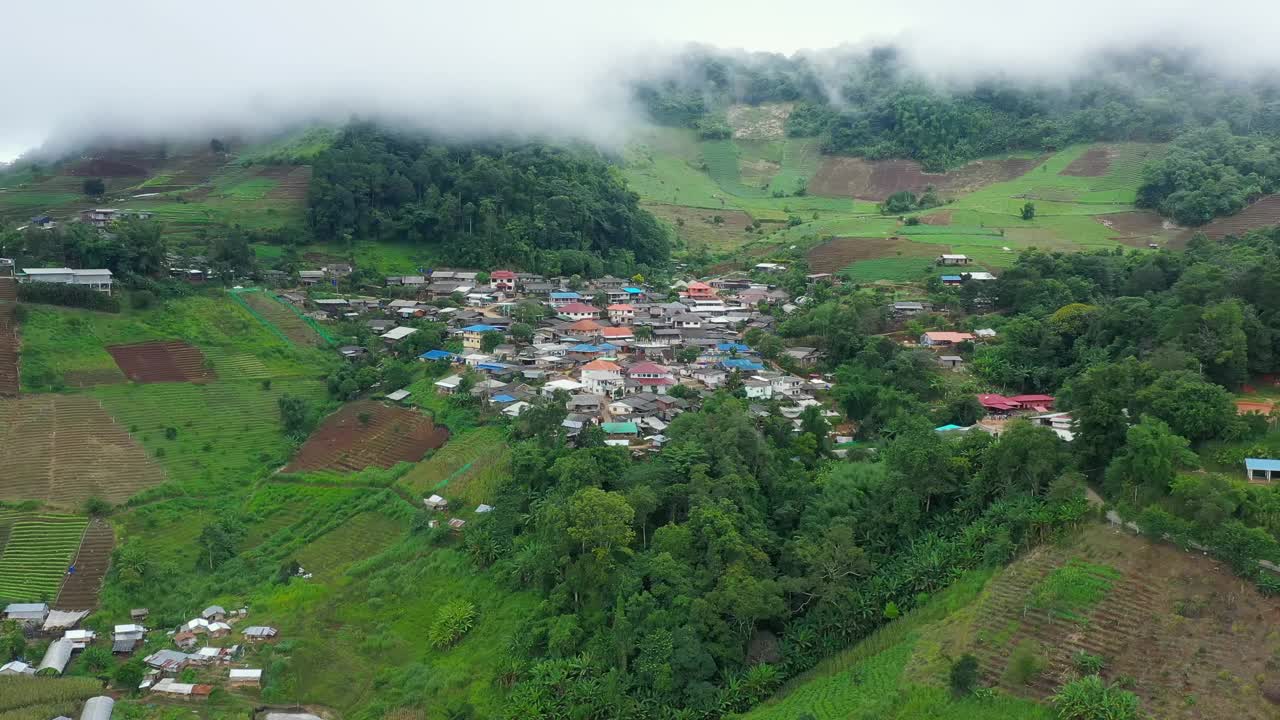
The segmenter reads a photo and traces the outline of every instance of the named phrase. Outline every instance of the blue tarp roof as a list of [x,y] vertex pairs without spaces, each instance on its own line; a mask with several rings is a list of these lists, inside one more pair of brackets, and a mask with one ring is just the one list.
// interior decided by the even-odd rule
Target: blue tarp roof
[[727,369],[746,370],[761,370],[764,366],[760,363],[754,362],[750,360],[740,358],[721,360],[721,365]]
[[744,344],[727,342],[718,344],[716,347],[718,351],[727,352],[750,352],[751,348]]
[[507,365],[499,363],[479,363],[475,366],[479,369],[489,371],[502,371],[508,369]]
[[451,353],[446,351],[435,349],[423,353],[418,357],[428,360],[438,360],[453,359],[455,356]]
[[560,299],[575,298],[579,298],[582,296],[576,292],[551,292],[549,297]]
[[1262,470],[1274,472],[1280,471],[1280,460],[1270,459],[1246,458],[1245,461],[1246,469],[1250,471],[1257,470]]
[[962,277],[958,275],[941,275],[941,280],[945,282],[950,281],[954,282],[958,282],[962,281]]
[[489,332],[502,330],[499,327],[486,324],[475,324],[463,328],[463,332]]
[[633,287],[625,287],[621,290],[630,294],[641,294],[644,292],[642,289]]
[[597,352],[601,352],[602,348],[589,344],[583,343],[571,347],[568,351],[575,352],[581,352],[586,353]]
[[501,394],[492,397],[492,401],[502,403],[507,403],[514,402],[515,398],[509,395]]
[[608,342],[604,342],[597,346],[599,350],[604,351],[618,350],[621,347]]
[[939,432],[943,432],[966,429],[964,427],[953,424],[948,424],[935,428],[935,431]]

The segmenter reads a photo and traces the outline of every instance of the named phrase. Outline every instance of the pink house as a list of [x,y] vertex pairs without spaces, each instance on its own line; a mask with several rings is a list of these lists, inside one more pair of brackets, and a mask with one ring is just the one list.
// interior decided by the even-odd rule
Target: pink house
[[606,309],[612,322],[616,324],[629,324],[634,320],[636,309],[631,304],[611,304]]
[[639,391],[647,391],[662,395],[666,394],[669,388],[675,384],[674,376],[668,368],[651,362],[640,362],[626,369],[628,390]]
[[684,294],[687,298],[696,300],[699,299],[715,299],[717,296],[717,291],[708,284],[696,281],[689,284]]

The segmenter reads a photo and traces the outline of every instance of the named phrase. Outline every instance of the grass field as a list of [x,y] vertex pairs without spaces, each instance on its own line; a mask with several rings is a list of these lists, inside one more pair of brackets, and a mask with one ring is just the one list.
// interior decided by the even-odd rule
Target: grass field
[[92,390],[93,394],[167,472],[171,481],[200,484],[206,492],[214,487],[203,483],[242,482],[261,473],[264,469],[284,465],[294,445],[283,435],[279,420],[278,399],[285,394],[306,398],[321,406],[327,400],[327,390],[319,380],[277,379],[265,390],[258,381],[218,381],[201,385],[167,383],[161,384],[100,386]]
[[16,602],[52,602],[57,596],[60,585],[80,543],[87,521],[84,517],[42,514],[30,514],[11,518],[6,542],[0,555],[0,599]]
[[214,357],[215,370],[220,365],[228,373],[220,377],[235,379],[237,365],[248,370],[252,377],[296,377],[300,375],[318,375],[330,359],[319,351],[296,347],[264,326],[251,313],[224,293],[212,290],[212,294],[171,300],[149,310],[126,310],[116,314],[47,306],[32,306],[22,327],[22,378],[24,391],[58,390],[65,386],[78,386],[77,379],[89,374],[105,373],[104,380],[119,374],[114,359],[105,351],[106,346],[157,340],[184,340]]
[[402,520],[371,512],[357,515],[340,527],[324,535],[301,550],[295,556],[302,567],[323,582],[332,581],[352,563],[371,556],[384,549],[401,537],[407,528]]
[[503,431],[492,426],[468,431],[454,437],[443,447],[415,466],[397,482],[397,486],[416,497],[425,497],[434,493],[458,503],[460,511],[471,510],[478,504],[492,501],[496,483],[510,474],[510,453]]

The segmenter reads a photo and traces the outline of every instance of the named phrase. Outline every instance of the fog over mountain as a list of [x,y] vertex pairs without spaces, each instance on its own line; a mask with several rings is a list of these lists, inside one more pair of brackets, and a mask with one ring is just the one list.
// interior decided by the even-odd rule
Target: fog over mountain
[[961,4],[930,0],[905,5],[821,0],[793,9],[758,0],[686,2],[671,0],[622,4],[586,0],[431,2],[376,0],[355,4],[326,0],[263,3],[233,0],[199,8],[153,0],[93,4],[54,0],[5,7],[6,40],[0,48],[6,109],[0,112],[0,161],[47,141],[59,146],[96,136],[145,138],[254,132],[315,120],[338,122],[357,114],[453,134],[525,133],[579,137],[605,144],[619,143],[637,117],[628,82],[664,64],[688,43],[787,53],[845,46],[897,45],[925,74],[954,81],[994,72],[1025,79],[1064,77],[1079,70],[1089,56],[1103,50],[1187,46],[1230,73],[1280,64],[1280,47],[1267,35],[1280,24],[1280,4],[1249,0],[1114,3],[1092,0],[1043,8],[1002,0]]

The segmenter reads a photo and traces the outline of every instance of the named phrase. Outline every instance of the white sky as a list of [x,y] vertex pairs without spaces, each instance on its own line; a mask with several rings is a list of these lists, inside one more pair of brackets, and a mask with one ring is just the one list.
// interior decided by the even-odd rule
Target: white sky
[[99,131],[206,134],[221,128],[265,128],[314,116],[342,120],[354,113],[381,114],[452,132],[501,129],[572,134],[603,142],[616,141],[631,117],[616,68],[638,68],[690,40],[727,47],[787,52],[877,41],[900,42],[925,68],[941,74],[966,74],[994,68],[1025,74],[1063,72],[1090,50],[1149,42],[1191,43],[1227,62],[1249,65],[1280,58],[1280,45],[1271,37],[1280,26],[1280,2],[1256,0],[1077,0],[1067,5],[1005,0],[914,0],[908,3],[825,0],[791,3],[774,0],[325,0],[228,0],[197,6],[171,0],[9,0],[0,15],[7,33],[0,50],[0,160],[53,136]]

